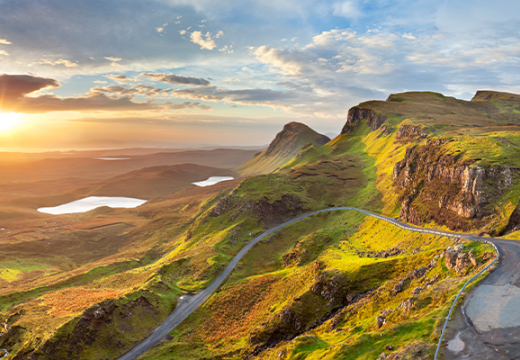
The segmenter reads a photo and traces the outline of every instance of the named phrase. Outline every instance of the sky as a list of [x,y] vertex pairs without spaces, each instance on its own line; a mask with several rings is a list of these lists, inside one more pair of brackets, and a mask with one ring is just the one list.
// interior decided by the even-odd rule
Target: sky
[[483,1],[479,0],[358,0],[336,1],[286,0],[44,0],[0,0],[0,149],[66,149],[193,146],[204,144],[255,146],[269,143],[286,122],[298,121],[329,135],[338,134],[345,122],[348,109],[364,101],[386,99],[389,94],[410,91],[434,91],[469,101],[478,89],[520,93],[520,2],[516,0]]

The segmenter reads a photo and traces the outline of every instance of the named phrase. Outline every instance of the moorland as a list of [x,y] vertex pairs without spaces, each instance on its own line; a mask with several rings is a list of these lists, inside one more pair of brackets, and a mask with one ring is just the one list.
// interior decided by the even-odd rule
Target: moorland
[[[340,134],[331,139],[299,123],[287,123],[265,150],[222,149],[140,153],[120,152],[80,155],[0,155],[0,281],[0,348],[8,350],[7,359],[116,359],[146,337],[173,311],[181,296],[205,289],[247,242],[271,228],[298,215],[335,206],[354,206],[420,226],[520,240],[520,136],[520,95],[480,90],[470,102],[430,92],[391,94],[386,101],[367,101],[350,109]],[[379,359],[430,359],[452,301],[466,280],[496,257],[491,245],[429,234],[412,233],[357,212],[322,213],[282,229],[253,247],[214,294],[185,321],[140,359]],[[37,212],[38,207],[58,205],[89,196],[124,196],[145,199],[147,203],[132,209],[100,208],[81,214],[50,215]],[[192,185],[211,176],[229,176],[235,179],[206,187]],[[122,160],[100,160],[95,157],[126,158]]]

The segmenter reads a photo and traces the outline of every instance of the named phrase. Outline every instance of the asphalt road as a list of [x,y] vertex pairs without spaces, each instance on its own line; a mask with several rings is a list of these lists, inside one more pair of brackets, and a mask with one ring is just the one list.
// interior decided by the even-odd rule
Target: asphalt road
[[[520,241],[497,239],[489,239],[496,245],[500,252],[501,256],[500,262],[496,269],[469,294],[463,307],[460,312],[462,321],[453,324],[457,331],[457,335],[463,346],[459,351],[453,351],[448,348],[443,351],[445,360],[460,359],[474,359],[478,360],[497,359],[520,359]],[[453,337],[450,341],[455,341]]]
[[[393,218],[383,216],[364,210],[351,207],[335,207],[321,210],[303,215],[290,220],[270,229],[252,240],[236,255],[216,280],[207,288],[194,295],[186,295],[180,298],[176,308],[154,331],[151,335],[117,360],[134,360],[156,345],[202,304],[224,281],[247,252],[260,241],[283,227],[319,213],[344,210],[354,210],[390,223],[406,230],[442,236],[459,237],[477,241],[490,241],[496,244],[504,257],[495,271],[482,283],[491,286],[507,286],[503,290],[503,294],[508,294],[509,284],[513,281],[520,294],[520,247],[520,242],[515,241],[481,237],[454,233],[432,229],[426,229],[403,223]],[[484,288],[482,296],[473,294],[468,305],[475,301],[471,311],[468,307],[468,317],[478,326],[486,326],[492,329],[486,333],[494,339],[506,339],[503,324],[510,325],[508,313],[511,309],[509,302],[501,303],[495,307],[494,316],[485,316],[488,305],[493,303],[491,298],[486,298],[489,294],[490,288]],[[516,307],[518,322],[514,321],[516,332],[508,337],[520,339],[520,307]],[[511,306],[520,305],[520,298],[514,297],[515,301]],[[501,318],[507,319],[505,323],[501,323]],[[471,359],[478,359],[478,357],[471,357]],[[520,345],[516,346],[520,349]]]

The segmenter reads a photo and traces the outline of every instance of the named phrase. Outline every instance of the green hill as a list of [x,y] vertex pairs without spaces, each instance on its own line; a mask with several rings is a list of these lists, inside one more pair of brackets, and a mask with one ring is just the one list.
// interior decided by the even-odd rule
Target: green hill
[[[413,92],[390,95],[387,101],[367,101],[350,109],[342,133],[332,141],[301,124],[289,123],[266,150],[237,170],[248,178],[225,182],[204,189],[189,187],[167,196],[157,198],[133,210],[94,211],[88,214],[57,218],[52,224],[35,223],[34,227],[54,226],[45,232],[49,242],[32,241],[32,253],[23,246],[25,228],[0,246],[4,267],[0,271],[0,321],[7,323],[7,333],[0,337],[0,348],[7,348],[13,357],[50,360],[59,358],[96,359],[115,359],[149,334],[172,311],[181,295],[206,288],[248,241],[270,228],[300,214],[333,206],[354,206],[428,227],[447,228],[462,232],[485,232],[519,239],[520,163],[520,108],[516,95],[481,91],[471,102],[428,92]],[[256,245],[240,262],[217,292],[141,359],[336,359],[375,360],[385,351],[393,359],[431,359],[448,309],[463,283],[493,258],[491,245],[409,232],[362,214],[346,211],[315,215],[280,230]],[[120,181],[158,179],[158,187],[170,173],[145,171],[121,177]],[[457,246],[457,263],[452,263],[447,248]],[[43,245],[54,251],[52,260],[40,250]],[[98,249],[94,260],[79,255]],[[16,224],[2,225],[16,230]]]
[[278,133],[274,139],[266,150],[256,155],[253,159],[238,167],[236,171],[244,176],[248,176],[269,173],[281,167],[291,159],[305,146],[321,147],[331,139],[326,136],[318,133],[313,130],[304,124],[295,122],[292,122],[285,125],[282,131]]

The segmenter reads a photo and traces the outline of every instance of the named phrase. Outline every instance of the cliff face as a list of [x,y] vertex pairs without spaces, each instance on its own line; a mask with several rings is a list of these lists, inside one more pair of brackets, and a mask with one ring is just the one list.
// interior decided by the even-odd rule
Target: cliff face
[[498,100],[509,101],[520,101],[520,95],[516,94],[501,92],[486,90],[478,90],[472,99],[472,101],[488,101],[496,99]]
[[383,124],[386,119],[386,116],[378,114],[372,110],[368,109],[364,109],[356,106],[348,110],[347,121],[342,130],[340,134],[350,133],[357,127],[362,120],[367,119],[368,124],[372,130],[376,130]]
[[424,145],[418,145],[408,148],[404,159],[395,164],[392,175],[395,185],[401,192],[402,207],[399,218],[418,225],[433,220],[439,224],[447,225],[450,229],[468,229],[470,225],[467,219],[475,219],[478,225],[479,220],[493,212],[486,207],[492,200],[498,198],[509,188],[513,186],[513,176],[516,170],[505,166],[486,168],[476,166],[472,163],[461,160],[458,155],[444,154],[441,146],[447,141],[442,139],[427,140]]

